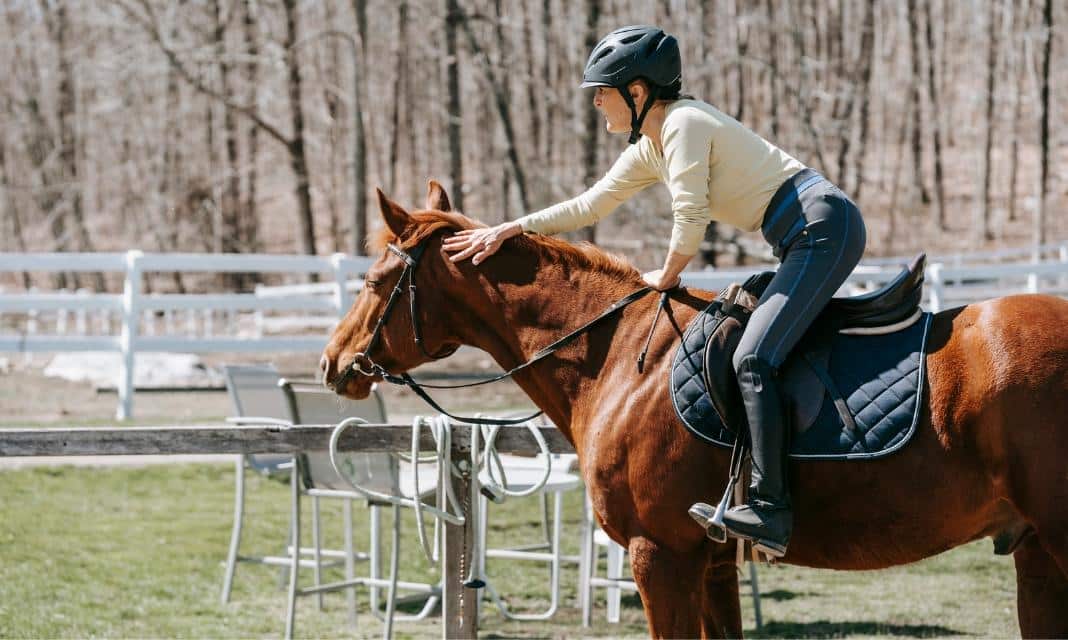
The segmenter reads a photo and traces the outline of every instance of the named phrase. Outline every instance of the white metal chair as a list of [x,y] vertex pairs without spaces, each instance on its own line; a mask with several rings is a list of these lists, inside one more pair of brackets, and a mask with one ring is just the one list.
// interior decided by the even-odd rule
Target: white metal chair
[[[579,564],[580,556],[563,556],[561,549],[562,505],[564,493],[582,487],[581,477],[570,472],[577,459],[575,455],[551,455],[547,460],[543,456],[529,457],[510,455],[500,455],[508,491],[524,492],[532,489],[544,479],[544,483],[531,497],[536,495],[541,503],[543,539],[530,543],[515,545],[504,548],[489,548],[487,544],[488,521],[490,504],[485,491],[480,499],[478,537],[478,575],[486,584],[484,592],[506,619],[525,621],[544,620],[554,616],[559,604],[561,564],[566,563]],[[502,558],[512,560],[548,563],[550,569],[549,586],[550,602],[546,610],[538,612],[516,613],[509,608],[494,585],[487,569],[487,558]],[[549,516],[548,498],[551,494],[553,503],[552,516]],[[487,470],[482,470],[481,480],[485,485],[488,479]],[[550,465],[549,476],[545,478],[546,462]]]
[[[590,627],[594,592],[594,588],[601,587],[606,589],[606,618],[609,623],[620,622],[622,591],[639,592],[634,580],[624,577],[624,569],[626,550],[612,540],[597,524],[592,515],[592,509],[587,495],[583,517],[586,524],[582,535],[580,594],[582,614],[582,626]],[[762,616],[756,562],[749,562],[749,577],[743,584],[748,583],[751,588],[756,629],[762,629]],[[601,547],[605,548],[606,562],[606,574],[603,578],[597,575]]]
[[[292,637],[297,596],[316,594],[322,607],[322,593],[345,589],[351,618],[355,621],[355,586],[369,586],[373,612],[385,619],[385,635],[391,634],[396,588],[421,594],[426,600],[422,612],[404,619],[424,617],[436,606],[440,591],[437,585],[395,581],[400,527],[399,509],[394,507],[391,570],[388,580],[381,576],[380,541],[381,504],[370,503],[371,552],[358,554],[353,551],[352,501],[364,499],[362,495],[346,490],[349,485],[332,469],[327,452],[302,452],[299,456],[244,456],[238,461],[234,527],[224,583],[223,601],[229,597],[235,565],[240,560],[287,566],[289,574],[286,637]],[[383,423],[387,420],[384,406],[377,392],[364,401],[339,401],[336,395],[313,383],[295,383],[281,379],[273,366],[225,366],[224,372],[236,410],[241,416],[235,421],[246,423],[276,422],[283,426],[298,424],[332,424],[349,417],[359,417],[370,423]],[[277,472],[280,468],[288,471],[291,487],[291,509],[290,544],[282,556],[253,557],[239,556],[244,497],[244,467],[246,463],[253,468]],[[412,497],[410,474],[400,475],[398,461],[389,454],[346,454],[341,457],[342,469],[355,481],[380,491]],[[319,498],[342,498],[344,525],[344,548],[340,550],[321,549]],[[300,503],[302,494],[312,498],[312,547],[301,547]],[[345,581],[322,584],[322,568],[341,563],[345,566]],[[420,471],[421,495],[435,491],[436,471]],[[314,568],[314,585],[298,588],[300,568]],[[355,577],[355,560],[370,560],[370,576]],[[379,590],[391,586],[386,611],[378,612]]]

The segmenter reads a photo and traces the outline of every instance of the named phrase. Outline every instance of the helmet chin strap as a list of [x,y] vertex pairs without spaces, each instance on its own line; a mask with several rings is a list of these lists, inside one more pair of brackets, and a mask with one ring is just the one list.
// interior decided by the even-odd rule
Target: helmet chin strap
[[655,101],[660,88],[659,86],[651,86],[650,93],[639,115],[636,107],[627,87],[617,87],[625,102],[629,107],[631,114],[631,132],[628,140],[629,144],[635,144],[642,136],[640,130],[643,122],[648,112]]

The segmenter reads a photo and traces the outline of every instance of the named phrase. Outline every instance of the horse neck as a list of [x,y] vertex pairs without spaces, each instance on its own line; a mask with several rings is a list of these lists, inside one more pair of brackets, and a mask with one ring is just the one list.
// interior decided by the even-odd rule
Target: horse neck
[[[481,272],[478,300],[469,311],[471,321],[464,323],[462,341],[488,352],[503,369],[508,370],[527,361],[539,351],[599,315],[611,305],[642,286],[637,279],[627,280],[591,267],[584,269],[571,265],[547,267],[501,256],[497,264]],[[574,402],[593,386],[601,366],[584,366],[589,338],[587,333],[538,363],[515,374],[516,382],[574,444],[572,419]],[[615,329],[613,338],[626,331],[625,320],[621,316],[617,323],[605,323],[594,328],[593,332]],[[507,272],[510,277],[494,275]]]

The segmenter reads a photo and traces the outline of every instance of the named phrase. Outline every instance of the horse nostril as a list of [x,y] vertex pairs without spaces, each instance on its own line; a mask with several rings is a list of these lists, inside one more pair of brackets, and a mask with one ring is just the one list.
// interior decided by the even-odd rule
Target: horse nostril
[[327,356],[323,354],[319,362],[319,369],[324,375],[327,371],[329,366],[329,360]]

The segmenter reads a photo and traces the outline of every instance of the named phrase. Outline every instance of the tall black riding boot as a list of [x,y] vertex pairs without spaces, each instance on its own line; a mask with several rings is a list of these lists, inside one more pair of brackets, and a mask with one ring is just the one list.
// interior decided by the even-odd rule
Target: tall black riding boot
[[752,447],[752,470],[747,503],[730,509],[724,515],[724,522],[730,534],[752,541],[757,549],[777,558],[785,554],[792,530],[792,514],[787,486],[786,467],[787,452],[785,448],[788,434],[783,412],[783,401],[776,373],[770,365],[755,356],[747,356],[741,362],[737,372],[738,381],[746,410]]

